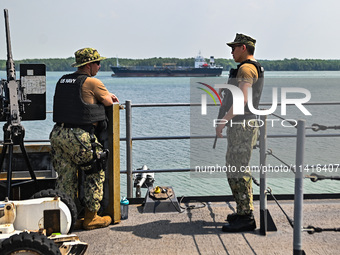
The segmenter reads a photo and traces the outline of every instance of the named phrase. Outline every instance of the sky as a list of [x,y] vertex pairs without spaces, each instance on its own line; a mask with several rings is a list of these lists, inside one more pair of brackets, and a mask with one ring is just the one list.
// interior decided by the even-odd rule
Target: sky
[[[76,50],[86,47],[96,48],[101,55],[107,57],[130,58],[172,57],[181,58],[195,57],[200,51],[204,57],[232,58],[230,50],[226,43],[234,40],[236,33],[248,34],[257,40],[255,58],[260,59],[280,59],[289,58],[312,59],[340,59],[339,47],[340,37],[339,29],[340,21],[340,1],[334,0],[244,0],[240,1],[220,0],[65,0],[0,0],[0,10],[8,9],[12,44],[12,51],[14,60],[38,58],[62,58],[73,57]],[[5,21],[1,13],[0,18],[0,59],[6,59]]]

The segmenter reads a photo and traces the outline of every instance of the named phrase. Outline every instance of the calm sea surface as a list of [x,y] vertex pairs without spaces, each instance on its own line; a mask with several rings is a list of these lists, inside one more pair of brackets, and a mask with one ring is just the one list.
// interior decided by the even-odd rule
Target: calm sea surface
[[[97,76],[107,87],[111,92],[117,95],[121,104],[130,99],[132,104],[161,103],[190,103],[190,78],[121,78],[111,77],[111,72],[100,72]],[[272,87],[301,87],[309,90],[311,94],[311,102],[340,102],[340,72],[265,72],[266,79],[261,102],[272,103]],[[190,107],[161,107],[159,108],[132,108],[132,137],[155,136],[190,136]],[[159,169],[190,168],[190,140],[157,140],[155,141],[133,141],[133,169],[141,168],[145,164],[151,169]],[[226,178],[217,178],[205,175],[204,178],[195,178],[189,173],[156,173],[155,178],[155,185],[172,186],[177,196],[214,195],[220,195],[231,194]],[[306,143],[305,164],[340,164],[340,137],[326,138],[308,138]],[[305,116],[296,107],[288,108],[286,118],[293,119],[306,119],[307,126],[316,123],[328,126],[340,125],[340,104],[330,106],[306,106],[313,116]],[[268,148],[272,149],[273,153],[289,164],[295,164],[295,154],[296,138],[276,138],[268,140]],[[26,132],[25,139],[48,139],[49,133],[53,127],[52,114],[48,114],[45,121],[27,121],[23,122]],[[340,193],[339,182],[326,180],[315,183],[306,180],[304,185],[306,193]],[[294,193],[294,174],[291,174],[291,178],[268,178],[268,184],[272,189],[274,194],[283,193]],[[47,111],[52,111],[52,100],[56,82],[64,72],[47,72]],[[276,126],[268,128],[268,134],[296,134],[296,128],[284,128]],[[226,146],[226,139],[220,139],[216,149],[221,156],[219,164],[223,165]],[[121,170],[126,170],[125,151],[125,142],[121,141]],[[123,109],[120,113],[121,121],[121,137],[125,137],[125,113]],[[121,175],[121,194],[126,195],[126,174]],[[258,165],[259,155],[258,149],[253,152],[251,165]],[[267,162],[272,165],[280,165],[283,164],[272,157],[268,156]],[[321,133],[340,134],[339,130],[328,130]],[[206,139],[206,143],[212,146],[213,139]],[[5,72],[0,72],[0,78],[6,78]],[[254,194],[258,193],[259,189],[254,184]],[[340,166],[333,175],[340,175]],[[211,129],[207,135],[213,135],[215,130]],[[307,130],[308,134],[317,134],[311,130]],[[276,113],[280,115],[279,106]],[[222,74],[227,77],[228,72]]]

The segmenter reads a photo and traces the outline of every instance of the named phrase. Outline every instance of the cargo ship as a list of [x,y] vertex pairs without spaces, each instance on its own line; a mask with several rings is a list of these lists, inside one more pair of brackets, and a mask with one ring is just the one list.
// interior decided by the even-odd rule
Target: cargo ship
[[110,66],[113,72],[112,76],[119,77],[209,77],[220,76],[222,73],[223,67],[215,64],[214,58],[212,55],[210,58],[209,65],[205,60],[203,56],[199,53],[195,59],[195,63],[194,67],[190,67],[178,66],[174,63],[167,63],[160,66],[135,66],[131,67],[119,66],[118,59],[117,60],[117,66]]

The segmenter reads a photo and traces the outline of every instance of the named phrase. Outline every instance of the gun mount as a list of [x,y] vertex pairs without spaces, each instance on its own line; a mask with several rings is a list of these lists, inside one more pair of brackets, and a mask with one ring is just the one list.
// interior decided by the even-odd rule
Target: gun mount
[[16,73],[14,60],[13,60],[11,43],[9,25],[8,11],[6,8],[4,11],[6,33],[7,55],[6,67],[7,75],[7,79],[2,79],[0,85],[0,121],[4,121],[11,122],[12,125],[19,125],[22,120],[44,120],[46,117],[46,68],[44,64],[20,64],[20,80],[16,80]]
[[142,172],[144,173],[138,173],[134,174],[134,186],[136,189],[136,197],[139,198],[141,197],[141,188],[148,188],[153,187],[153,184],[155,180],[154,177],[154,172],[153,172],[145,165],[143,165],[142,168],[138,168],[137,170],[150,170],[150,173]]
[[31,176],[32,180],[37,184],[35,175],[29,160],[24,144],[25,129],[21,124],[21,120],[44,120],[46,117],[46,68],[44,64],[26,64],[20,65],[20,80],[16,80],[16,76],[15,65],[12,54],[9,24],[8,10],[5,8],[4,13],[6,33],[7,53],[6,69],[7,73],[7,79],[2,79],[0,85],[0,121],[6,121],[3,128],[4,139],[2,143],[2,150],[0,160],[0,172],[4,171],[4,163],[8,149],[8,158],[6,159],[8,167],[7,172],[7,196],[9,199],[11,195],[12,181],[12,171],[13,149],[13,145],[19,145]]

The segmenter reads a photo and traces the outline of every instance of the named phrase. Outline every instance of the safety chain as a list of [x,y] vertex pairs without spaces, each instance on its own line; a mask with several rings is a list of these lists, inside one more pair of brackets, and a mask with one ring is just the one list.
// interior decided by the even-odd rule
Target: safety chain
[[303,231],[307,231],[307,233],[312,234],[316,233],[320,233],[326,231],[340,232],[340,228],[323,228],[311,226],[306,227],[308,228],[303,229]]
[[316,132],[320,130],[325,131],[323,130],[332,129],[340,129],[340,126],[326,126],[318,124],[312,124],[311,129]]
[[313,173],[313,174],[305,176],[305,177],[310,178],[310,179],[312,182],[316,182],[320,180],[340,180],[340,176],[328,176],[320,175]]

